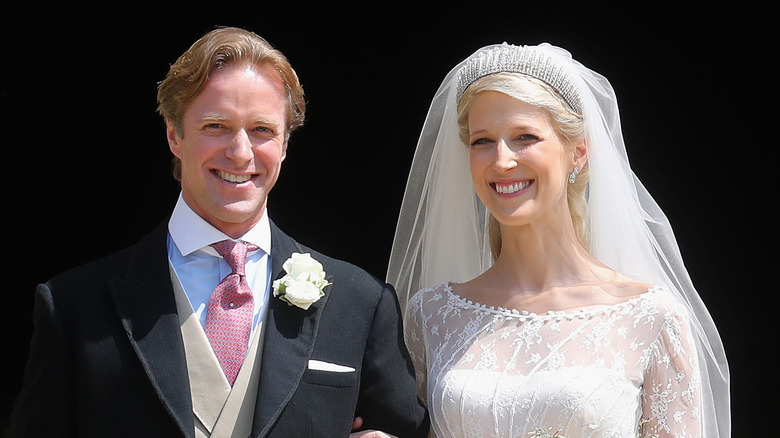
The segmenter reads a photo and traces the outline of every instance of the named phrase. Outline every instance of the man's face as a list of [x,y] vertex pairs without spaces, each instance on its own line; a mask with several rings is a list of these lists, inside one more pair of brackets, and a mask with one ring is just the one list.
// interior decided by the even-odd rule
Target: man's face
[[231,237],[238,238],[259,221],[264,211],[268,194],[277,180],[287,149],[286,132],[285,89],[279,75],[273,68],[231,64],[212,73],[207,83],[185,112],[181,136],[177,135],[173,126],[167,126],[167,136],[171,150],[181,161],[181,181],[183,198],[192,209],[205,220]]

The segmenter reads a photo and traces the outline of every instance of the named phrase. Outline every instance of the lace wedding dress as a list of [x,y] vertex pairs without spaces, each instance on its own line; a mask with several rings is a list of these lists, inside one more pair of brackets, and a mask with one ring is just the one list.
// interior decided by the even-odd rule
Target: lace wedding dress
[[427,401],[435,437],[450,438],[530,437],[538,430],[568,438],[595,437],[601,438],[620,437],[698,437],[702,434],[699,416],[700,381],[687,315],[665,288],[657,286],[640,295],[619,304],[591,307],[570,311],[535,314],[477,304],[456,295],[448,283],[418,291],[410,301],[406,330],[406,341],[415,365],[421,399]]

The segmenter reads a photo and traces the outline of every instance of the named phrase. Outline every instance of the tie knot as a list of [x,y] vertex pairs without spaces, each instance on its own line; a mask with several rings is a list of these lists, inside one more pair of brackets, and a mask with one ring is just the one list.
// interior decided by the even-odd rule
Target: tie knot
[[240,275],[244,275],[244,268],[247,252],[255,250],[259,248],[255,245],[241,241],[228,240],[224,240],[211,245],[225,260],[233,272]]

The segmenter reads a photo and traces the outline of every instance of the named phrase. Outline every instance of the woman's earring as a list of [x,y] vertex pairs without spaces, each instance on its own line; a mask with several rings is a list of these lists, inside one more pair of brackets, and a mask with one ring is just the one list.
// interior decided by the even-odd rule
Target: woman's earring
[[575,166],[569,176],[568,181],[570,184],[574,184],[576,181],[576,176],[580,169],[576,166]]

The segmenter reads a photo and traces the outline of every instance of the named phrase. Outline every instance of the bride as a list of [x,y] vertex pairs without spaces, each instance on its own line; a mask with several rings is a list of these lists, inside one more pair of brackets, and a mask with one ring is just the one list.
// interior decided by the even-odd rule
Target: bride
[[717,329],[684,268],[675,238],[665,216],[630,169],[622,137],[614,92],[606,79],[573,60],[565,50],[550,45],[518,46],[503,44],[482,48],[450,71],[433,100],[412,165],[388,269],[388,281],[395,285],[405,314],[406,341],[415,365],[419,394],[429,407],[434,437],[726,437],[730,436],[728,367]]

